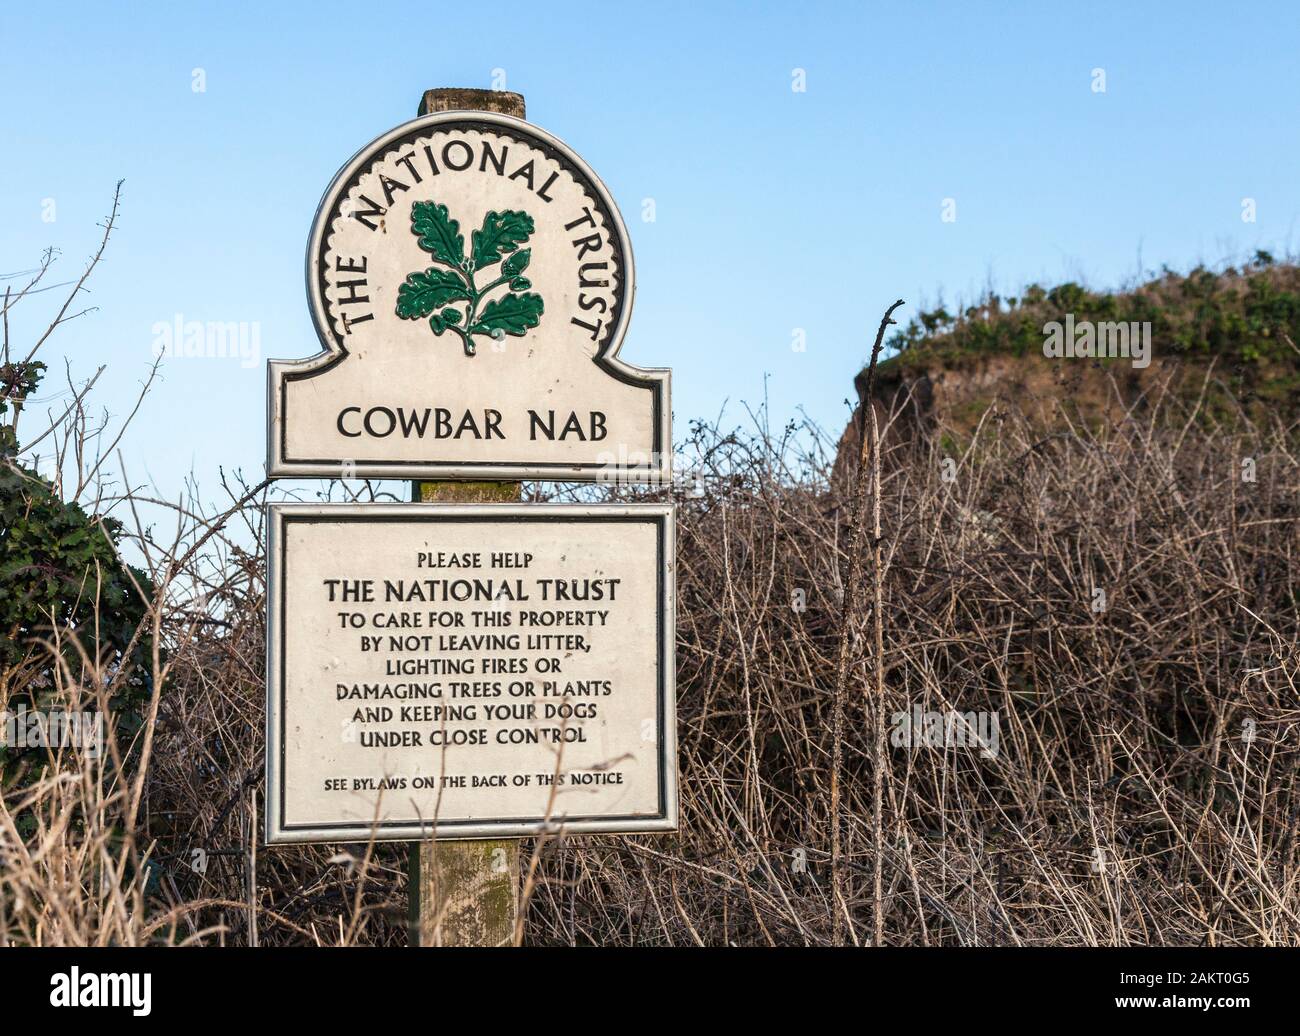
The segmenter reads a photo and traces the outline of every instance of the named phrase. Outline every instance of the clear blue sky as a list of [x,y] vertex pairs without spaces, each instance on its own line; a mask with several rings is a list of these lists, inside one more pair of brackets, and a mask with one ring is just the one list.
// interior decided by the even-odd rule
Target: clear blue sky
[[[491,86],[494,69],[527,98],[530,119],[574,145],[609,185],[630,227],[639,272],[636,308],[623,358],[673,368],[676,425],[762,398],[766,373],[776,420],[803,408],[836,431],[880,311],[897,296],[917,305],[1070,278],[1110,287],[1146,269],[1239,258],[1259,247],[1288,251],[1300,217],[1300,10],[1295,3],[711,3],[443,3],[7,4],[1,17],[0,274],[32,267],[47,244],[63,249],[61,280],[79,272],[118,179],[126,179],[120,225],[88,300],[100,308],[58,334],[46,361],[68,359],[79,378],[108,363],[96,400],[122,414],[152,360],[153,324],[175,319],[258,323],[262,361],[173,359],[123,447],[133,468],[173,495],[190,469],[208,487],[221,464],[259,478],[264,457],[264,359],[316,353],[303,290],[303,250],[318,197],[342,161],[380,132],[413,116],[421,90],[434,85]],[[1257,222],[1242,222],[1242,199],[1255,199]],[[656,221],[641,221],[644,198],[655,199]],[[941,219],[944,198],[956,201],[956,222]],[[794,69],[805,69],[806,92],[792,91]],[[790,348],[796,328],[806,331],[806,352]],[[1095,68],[1105,69],[1105,93],[1093,91]]]

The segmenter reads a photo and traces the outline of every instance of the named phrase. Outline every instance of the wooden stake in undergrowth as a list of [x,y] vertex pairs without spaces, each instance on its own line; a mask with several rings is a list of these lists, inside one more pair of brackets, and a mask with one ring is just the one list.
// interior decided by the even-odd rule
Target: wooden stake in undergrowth
[[901,299],[890,305],[881,320],[870,356],[863,405],[863,424],[858,468],[851,499],[849,542],[847,548],[847,577],[842,580],[844,593],[836,681],[833,703],[833,739],[830,808],[833,911],[832,936],[836,945],[844,941],[844,920],[850,916],[845,891],[841,841],[840,784],[843,761],[844,717],[849,673],[860,639],[856,628],[863,578],[863,542],[865,531],[865,501],[868,490],[872,500],[872,558],[874,650],[874,708],[869,694],[867,712],[874,726],[873,775],[873,899],[874,945],[883,945],[883,833],[882,820],[883,766],[885,747],[883,638],[882,539],[880,508],[881,472],[879,430],[874,404],[875,375],[886,329],[895,322],[891,315],[905,302]]
[[[411,943],[422,946],[499,946],[515,944],[520,901],[519,839],[492,839],[488,840],[426,841],[410,845],[408,885]],[[415,482],[417,502],[466,503],[511,502],[520,500],[520,482],[438,482]]]
[[[518,941],[520,898],[519,839],[431,841],[410,844],[409,859],[410,932],[412,944],[424,946],[509,946]],[[449,88],[425,91],[417,114],[457,110],[488,111],[525,118],[525,102],[521,94],[502,91]],[[414,483],[413,499],[419,502],[467,503],[514,502],[520,499],[520,482],[425,482]]]

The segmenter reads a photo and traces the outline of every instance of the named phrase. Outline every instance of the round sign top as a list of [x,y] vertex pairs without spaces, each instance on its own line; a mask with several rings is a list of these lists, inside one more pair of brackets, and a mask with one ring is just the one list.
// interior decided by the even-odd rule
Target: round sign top
[[346,355],[382,349],[431,349],[447,355],[447,363],[472,364],[484,351],[523,348],[575,359],[574,350],[584,350],[592,360],[612,360],[626,332],[633,294],[633,262],[626,227],[608,190],[586,163],[563,142],[523,120],[500,114],[462,111],[427,115],[395,128],[361,149],[338,173],[326,191],[316,215],[307,255],[308,291],[316,329],[326,350]]
[[360,150],[334,177],[316,213],[305,264],[310,308],[323,351],[305,360],[270,360],[268,384],[268,473],[273,477],[532,479],[661,481],[671,472],[670,371],[626,365],[617,355],[631,317],[634,266],[626,227],[606,186],[567,145],[521,119],[491,112],[453,111],[422,117],[391,130]]

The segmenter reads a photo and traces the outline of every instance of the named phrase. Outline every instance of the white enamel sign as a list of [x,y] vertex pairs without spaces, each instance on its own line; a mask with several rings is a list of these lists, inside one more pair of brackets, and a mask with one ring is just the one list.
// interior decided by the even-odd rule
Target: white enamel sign
[[574,832],[636,832],[674,829],[677,815],[674,685],[674,549],[671,505],[273,505],[269,507],[268,590],[267,839],[271,842],[507,837],[561,829]]
[[268,473],[273,476],[600,480],[656,481],[670,476],[669,371],[633,368],[617,359],[633,307],[634,271],[628,233],[610,194],[589,167],[565,144],[521,119],[480,112],[449,112],[415,119],[367,145],[339,172],[321,201],[308,249],[306,274],[312,316],[324,351],[308,360],[269,363]]

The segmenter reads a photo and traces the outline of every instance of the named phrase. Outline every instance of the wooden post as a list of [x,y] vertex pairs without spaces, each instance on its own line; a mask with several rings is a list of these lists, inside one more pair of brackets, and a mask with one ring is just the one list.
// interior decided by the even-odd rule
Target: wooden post
[[[519,840],[506,840],[428,841],[410,844],[409,861],[410,937],[413,946],[500,946],[513,944],[519,908],[520,888]],[[455,110],[479,110],[525,118],[524,96],[513,92],[458,88],[428,89],[421,100],[418,115]],[[486,503],[519,501],[522,484],[515,482],[423,482],[413,483],[413,501],[422,502]]]

